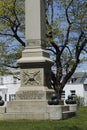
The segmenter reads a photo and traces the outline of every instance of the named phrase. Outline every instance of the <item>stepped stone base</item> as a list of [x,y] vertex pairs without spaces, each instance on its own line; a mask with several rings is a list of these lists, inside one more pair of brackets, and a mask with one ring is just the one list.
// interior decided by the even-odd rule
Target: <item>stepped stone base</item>
[[[15,102],[14,100],[14,103],[9,102],[9,104],[7,108],[3,107],[0,107],[0,120],[10,120],[23,119],[38,120],[58,120],[65,119],[75,116],[77,111],[77,106],[75,105],[66,106],[62,105],[52,105],[52,106],[47,104],[47,102],[45,101],[42,102],[36,101],[36,103],[34,102],[25,101],[26,102],[21,101],[21,102],[19,101]],[[71,108],[71,106],[73,110],[72,111],[70,110]],[[14,105],[12,104],[17,104],[15,105]],[[37,106],[35,105],[38,104]],[[18,105],[19,106],[15,106],[17,105]],[[31,107],[30,105],[31,103]],[[25,104],[25,108],[24,106]],[[14,106],[14,108],[12,107]]]
[[44,120],[48,119],[48,114],[46,113],[35,113],[37,112],[33,113],[26,113],[28,112],[21,113],[17,112],[19,113],[5,113],[3,117],[3,120],[8,120],[6,119],[11,120],[23,119],[36,120]]
[[66,119],[72,117],[76,115],[76,112],[72,111],[66,111],[62,113],[62,119]]

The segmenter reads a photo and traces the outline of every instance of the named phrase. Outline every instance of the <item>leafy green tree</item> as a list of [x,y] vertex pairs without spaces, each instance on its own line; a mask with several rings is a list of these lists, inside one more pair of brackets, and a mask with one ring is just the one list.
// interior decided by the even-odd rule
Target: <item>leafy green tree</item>
[[18,60],[21,56],[22,46],[18,46],[14,47],[13,45],[13,49],[11,46],[11,51],[9,47],[5,46],[5,43],[1,42],[0,45],[0,75],[11,73],[11,68],[15,68],[15,69],[19,67],[17,64],[17,58]]
[[53,53],[53,55],[55,58],[55,65],[56,69],[55,74],[53,72],[52,75],[54,83],[54,88],[57,94],[59,99],[61,98],[61,93],[63,88],[75,71],[78,66],[81,62],[83,60],[82,53],[87,53],[87,8],[87,4],[86,0],[77,0],[79,1],[73,0],[51,0],[49,4],[47,5],[49,5],[51,9],[50,12],[48,9],[48,15],[51,15],[50,20],[48,18],[48,23],[47,21],[48,26],[48,30],[47,34],[48,40],[48,46],[49,50]]
[[0,36],[1,36],[5,37],[6,41],[10,38],[13,38],[12,40],[14,40],[14,38],[19,42],[20,43],[24,46],[25,46],[25,42],[23,41],[24,39],[24,28],[25,30],[24,21],[25,16],[24,9],[24,0],[10,0],[6,1],[4,0],[0,0]]
[[1,74],[3,74],[3,72],[7,72],[9,69],[9,67],[17,68],[17,65],[15,64],[17,59],[21,56],[21,52],[23,48],[25,45],[25,41],[24,32],[25,28],[24,23],[25,19],[24,4],[24,0],[10,0],[6,1],[4,0],[0,0],[0,52],[3,52],[1,53],[0,54],[0,59],[3,59],[1,60],[0,60],[0,64]]

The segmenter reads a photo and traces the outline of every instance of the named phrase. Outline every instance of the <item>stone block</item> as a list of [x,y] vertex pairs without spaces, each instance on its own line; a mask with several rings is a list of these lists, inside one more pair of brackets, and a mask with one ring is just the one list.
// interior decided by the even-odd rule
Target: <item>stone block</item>
[[62,112],[69,111],[69,106],[67,105],[62,105]]
[[47,109],[50,121],[51,120],[58,120],[62,119],[62,105],[52,105],[51,107],[51,105],[47,107]]
[[77,114],[73,111],[66,111],[62,112],[62,119],[67,119],[72,117],[76,115]]
[[48,113],[35,113],[37,112],[31,113],[25,113],[27,112],[22,113],[18,112],[19,113],[5,113],[4,118],[4,120],[8,120],[6,119],[13,120],[23,119],[36,120],[47,120],[48,118]]
[[69,107],[69,111],[77,112],[77,104],[70,104]]
[[22,113],[26,112],[24,113],[34,113],[32,112],[36,113],[34,112],[38,113],[40,112],[41,113],[42,113],[46,111],[47,101],[43,101],[37,100],[33,101],[35,100],[19,100],[21,101],[16,100],[18,101],[13,101],[8,103],[7,105],[7,109],[6,112],[9,113],[18,113],[18,112]]
[[6,109],[6,107],[2,106],[0,108],[0,114],[5,113]]

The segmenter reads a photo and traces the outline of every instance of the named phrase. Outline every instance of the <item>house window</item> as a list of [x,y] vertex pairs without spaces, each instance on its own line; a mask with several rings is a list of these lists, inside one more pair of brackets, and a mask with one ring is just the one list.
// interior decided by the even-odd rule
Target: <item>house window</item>
[[3,85],[3,77],[0,77],[0,85]]
[[76,91],[75,90],[71,90],[71,95],[75,96],[76,95]]
[[62,91],[61,96],[61,98],[65,98],[65,91]]
[[13,77],[13,83],[16,84],[17,84],[17,78],[15,77]]
[[16,98],[15,94],[10,94],[9,97],[9,101],[11,101],[15,100],[15,96]]

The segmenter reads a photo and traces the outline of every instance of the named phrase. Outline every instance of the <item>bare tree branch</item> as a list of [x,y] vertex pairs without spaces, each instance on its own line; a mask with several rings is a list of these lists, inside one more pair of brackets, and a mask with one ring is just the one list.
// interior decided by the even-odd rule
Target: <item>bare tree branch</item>
[[47,50],[52,52],[53,54],[57,54],[56,53],[53,49],[47,48]]
[[73,2],[73,0],[71,0],[65,11],[68,24],[72,24],[72,21],[71,23],[68,15],[68,10],[71,5]]
[[4,36],[9,36],[14,37],[14,35],[10,34],[6,33],[8,34],[2,33],[0,33],[1,37]]
[[68,44],[69,36],[71,27],[71,23],[68,27],[66,35],[66,39],[65,40],[64,45],[63,45],[60,53],[62,54],[62,53],[67,45]]
[[71,0],[65,11],[66,15],[66,18],[69,25],[68,26],[67,33],[66,34],[66,38],[64,44],[64,46],[62,48],[60,53],[62,54],[62,52],[63,52],[65,48],[68,43],[69,38],[70,30],[72,26],[71,27],[72,23],[71,21],[70,23],[69,15],[68,14],[68,10],[71,5],[73,1],[74,0]]

